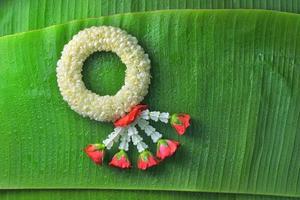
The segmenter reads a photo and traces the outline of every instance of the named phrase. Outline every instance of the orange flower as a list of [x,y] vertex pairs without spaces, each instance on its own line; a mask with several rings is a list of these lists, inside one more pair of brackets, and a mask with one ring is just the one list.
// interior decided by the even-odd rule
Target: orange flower
[[127,114],[123,117],[115,121],[114,124],[117,127],[124,127],[130,124],[136,120],[140,115],[142,111],[148,108],[148,107],[149,106],[140,104],[135,106],[134,106],[128,114]]
[[183,135],[188,127],[190,126],[190,115],[182,113],[178,114],[173,114],[171,117],[171,124],[175,129],[179,135]]
[[157,146],[157,151],[156,156],[160,159],[162,160],[173,155],[175,153],[179,146],[180,145],[179,142],[178,142],[174,140],[162,139],[158,141]]
[[119,167],[117,168],[127,169],[131,167],[131,164],[125,151],[123,150],[120,151],[114,155],[114,156],[109,164],[110,166]]
[[99,165],[100,165],[104,162],[103,161],[105,154],[105,146],[102,144],[91,144],[87,146],[84,150],[87,155],[87,156],[91,158],[93,162]]
[[148,168],[158,165],[159,162],[158,161],[152,154],[152,153],[147,150],[145,150],[141,153],[140,154],[138,160],[138,168],[142,170],[146,170]]

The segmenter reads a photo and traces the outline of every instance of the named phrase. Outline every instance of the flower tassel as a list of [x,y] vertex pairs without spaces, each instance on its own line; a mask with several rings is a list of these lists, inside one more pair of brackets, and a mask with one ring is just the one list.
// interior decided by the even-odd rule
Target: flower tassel
[[[131,163],[126,152],[129,150],[129,143],[131,142],[137,149],[139,153],[137,164],[138,169],[145,170],[159,164],[159,162],[175,154],[180,145],[178,141],[167,139],[162,139],[162,134],[156,130],[153,126],[150,125],[150,120],[157,122],[170,123],[172,127],[174,127],[176,131],[179,135],[183,135],[188,127],[190,126],[190,115],[183,113],[170,115],[166,112],[153,111],[149,111],[147,105],[141,105],[133,106],[132,110],[123,117],[114,122],[115,127],[113,132],[109,134],[107,138],[103,140],[103,144],[96,144],[88,145],[84,152],[97,164],[101,165],[105,154],[105,149],[110,150],[115,143],[120,141],[119,146],[119,151],[113,157],[109,164],[111,166],[123,169],[127,169],[131,168]],[[140,135],[136,125],[148,136],[152,139],[153,143],[157,143],[156,156],[151,153],[147,144],[143,142],[143,139]]]

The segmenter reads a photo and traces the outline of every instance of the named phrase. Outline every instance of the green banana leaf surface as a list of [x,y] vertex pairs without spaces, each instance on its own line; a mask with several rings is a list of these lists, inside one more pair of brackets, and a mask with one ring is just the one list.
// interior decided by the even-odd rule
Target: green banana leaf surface
[[94,190],[53,190],[47,190],[10,190],[0,193],[0,199],[19,200],[30,200],[34,199],[51,200],[66,200],[64,199],[80,200],[84,199],[89,200],[97,199],[106,200],[119,199],[142,200],[140,199],[151,200],[155,199],[158,200],[184,200],[182,199],[197,200],[201,199],[210,200],[294,200],[298,198],[290,197],[270,196],[262,195],[238,194],[214,193],[208,193],[186,192],[177,192],[173,191],[171,192],[150,190],[146,191],[140,190]]
[[[300,196],[299,176],[300,168],[300,138],[299,123],[300,106],[299,29],[300,15],[269,11],[245,10],[174,10],[126,14],[79,20],[38,30],[0,37],[0,128],[1,132],[0,139],[1,148],[0,155],[0,186],[3,190],[0,197],[11,199],[30,199],[34,195],[38,199],[76,198],[81,199],[86,197],[90,199],[100,196],[104,198],[145,199],[245,199],[279,199],[296,198]],[[62,99],[57,87],[55,72],[56,64],[64,45],[80,30],[94,25],[110,25],[120,27],[136,37],[150,57],[152,64],[152,81],[148,95],[145,100],[152,110],[175,112],[185,111],[191,114],[192,124],[185,136],[179,137],[171,127],[160,124],[153,125],[166,137],[178,140],[182,145],[177,154],[157,167],[144,172],[134,168],[124,171],[105,166],[101,167],[95,166],[84,154],[82,150],[87,144],[102,140],[114,129],[111,123],[101,123],[84,118],[72,111]],[[83,71],[84,81],[89,89],[101,95],[116,93],[124,81],[124,72],[126,68],[114,53],[94,53],[86,62]],[[138,153],[132,148],[129,155],[134,164]],[[45,22],[31,28],[33,29],[48,26]],[[106,162],[113,156],[115,149],[108,154]],[[27,30],[19,27],[11,30],[17,32]],[[150,145],[151,151],[155,151],[156,146]]]
[[20,1],[12,0],[2,0],[0,3],[0,36],[10,34],[32,30],[45,27],[56,24],[64,23],[76,19],[81,19],[97,17],[110,15],[120,13],[172,9],[260,9],[277,10],[298,13],[300,12],[300,0],[24,0]]

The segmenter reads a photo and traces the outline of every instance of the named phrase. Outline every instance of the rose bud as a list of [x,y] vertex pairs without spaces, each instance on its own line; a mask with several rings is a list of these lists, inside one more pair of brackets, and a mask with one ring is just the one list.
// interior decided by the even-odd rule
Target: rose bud
[[152,155],[152,153],[147,150],[143,150],[145,151],[141,152],[138,158],[138,168],[142,170],[146,170],[148,168],[152,167],[159,164],[158,160]]
[[171,117],[171,124],[175,129],[179,135],[183,135],[188,127],[190,126],[190,115],[182,113],[178,114],[173,114]]
[[114,123],[115,127],[124,127],[130,124],[136,120],[140,115],[142,111],[146,110],[148,107],[149,106],[145,105],[140,104],[135,106],[131,109],[131,111],[121,118],[115,121]]
[[156,156],[160,159],[162,160],[173,155],[175,153],[179,146],[180,145],[179,142],[175,141],[176,140],[160,139],[157,144],[157,151]]
[[100,165],[104,162],[103,161],[105,154],[105,145],[101,144],[89,144],[84,150],[88,157],[90,157],[93,161],[95,163],[99,165]]
[[124,150],[120,150],[119,152],[114,155],[110,163],[109,164],[110,166],[119,167],[117,168],[127,169],[131,167],[131,164],[125,151]]

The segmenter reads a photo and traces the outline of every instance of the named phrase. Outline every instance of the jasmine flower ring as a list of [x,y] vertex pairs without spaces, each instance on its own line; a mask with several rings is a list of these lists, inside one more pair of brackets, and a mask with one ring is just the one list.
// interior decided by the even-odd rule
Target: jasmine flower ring
[[[113,121],[125,115],[125,113],[130,111],[132,107],[140,103],[148,92],[148,88],[150,83],[150,61],[148,56],[143,49],[138,43],[137,39],[119,28],[108,26],[101,26],[99,27],[91,27],[83,30],[76,34],[64,47],[56,69],[58,86],[63,98],[73,110],[85,117],[87,116],[92,119],[99,121]],[[111,51],[117,54],[126,66],[125,77],[125,83],[117,93],[113,96],[106,95],[101,96],[87,89],[83,82],[81,73],[84,61],[93,53],[97,51]]]

